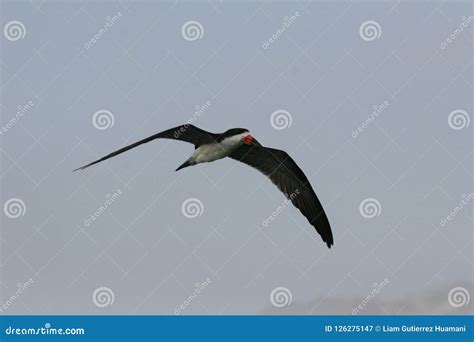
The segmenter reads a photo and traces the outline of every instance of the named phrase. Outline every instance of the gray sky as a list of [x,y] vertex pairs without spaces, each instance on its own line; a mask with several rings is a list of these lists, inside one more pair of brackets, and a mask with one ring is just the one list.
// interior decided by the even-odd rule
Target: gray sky
[[[469,2],[268,2],[204,1],[200,2],[2,1],[1,78],[1,197],[1,304],[9,314],[164,314],[349,313],[377,288],[374,298],[362,305],[362,313],[468,312],[469,306],[452,303],[455,293],[465,298],[472,293],[472,89],[473,12]],[[307,174],[332,223],[335,244],[330,251],[305,219],[263,175],[230,159],[173,172],[193,151],[192,145],[176,141],[155,141],[79,173],[71,170],[132,142],[190,120],[203,129],[219,133],[233,127],[246,127],[264,145],[286,150]],[[422,293],[428,304],[417,308],[412,299]],[[262,223],[274,214],[268,226]]]

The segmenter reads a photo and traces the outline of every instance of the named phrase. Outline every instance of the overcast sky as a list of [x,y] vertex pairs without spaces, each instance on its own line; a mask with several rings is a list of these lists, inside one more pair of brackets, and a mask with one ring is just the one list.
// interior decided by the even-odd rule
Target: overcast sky
[[[461,295],[472,293],[472,103],[472,10],[469,2],[266,2],[208,1],[198,2],[61,1],[30,2],[2,1],[1,78],[1,191],[3,212],[1,216],[1,288],[3,304],[22,287],[24,291],[3,309],[12,314],[174,314],[246,314],[286,312],[280,306],[299,314],[349,313],[377,288],[381,288],[367,306],[386,313],[415,313],[411,299],[421,293],[438,298],[426,314],[448,307],[452,313],[466,312],[449,305],[449,290],[461,287]],[[307,221],[261,173],[228,159],[173,172],[193,152],[193,146],[179,141],[154,141],[82,172],[70,171],[129,143],[190,120],[203,129],[218,133],[233,127],[247,127],[262,144],[287,151],[305,172],[322,203],[331,222],[335,243],[330,251]]]

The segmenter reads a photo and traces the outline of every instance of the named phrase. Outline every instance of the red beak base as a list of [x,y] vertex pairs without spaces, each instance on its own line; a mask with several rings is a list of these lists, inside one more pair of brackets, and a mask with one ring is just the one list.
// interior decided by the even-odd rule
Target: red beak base
[[248,145],[249,145],[253,142],[253,138],[250,134],[243,137],[243,142]]

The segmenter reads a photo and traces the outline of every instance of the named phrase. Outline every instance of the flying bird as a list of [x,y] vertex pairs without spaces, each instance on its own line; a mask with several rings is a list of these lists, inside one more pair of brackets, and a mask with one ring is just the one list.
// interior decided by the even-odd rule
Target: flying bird
[[284,151],[263,146],[250,134],[249,130],[241,128],[233,128],[219,134],[208,132],[190,124],[186,124],[166,130],[122,148],[75,170],[82,170],[103,161],[143,144],[159,138],[179,140],[194,144],[196,151],[184,162],[175,171],[201,163],[209,162],[228,157],[253,167],[269,178],[307,219],[320,235],[329,248],[334,244],[330,224],[322,206],[315,193],[309,181],[303,172],[293,159]]

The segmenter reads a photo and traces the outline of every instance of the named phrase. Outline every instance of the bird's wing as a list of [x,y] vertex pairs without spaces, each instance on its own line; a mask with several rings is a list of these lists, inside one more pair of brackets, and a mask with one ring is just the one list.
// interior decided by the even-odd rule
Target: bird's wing
[[195,126],[188,124],[190,125],[183,125],[172,128],[153,135],[130,145],[126,146],[103,157],[95,161],[74,170],[74,171],[81,170],[122,153],[140,145],[151,141],[159,138],[172,139],[179,140],[191,143],[197,146],[201,144],[209,143],[214,141],[217,135],[203,130]]
[[268,148],[257,143],[252,145],[242,145],[229,155],[229,157],[244,163],[258,170],[270,178],[270,179],[301,212],[315,228],[330,249],[333,244],[333,237],[330,224],[322,206],[310,184],[306,176],[293,159],[284,151],[272,148]]

